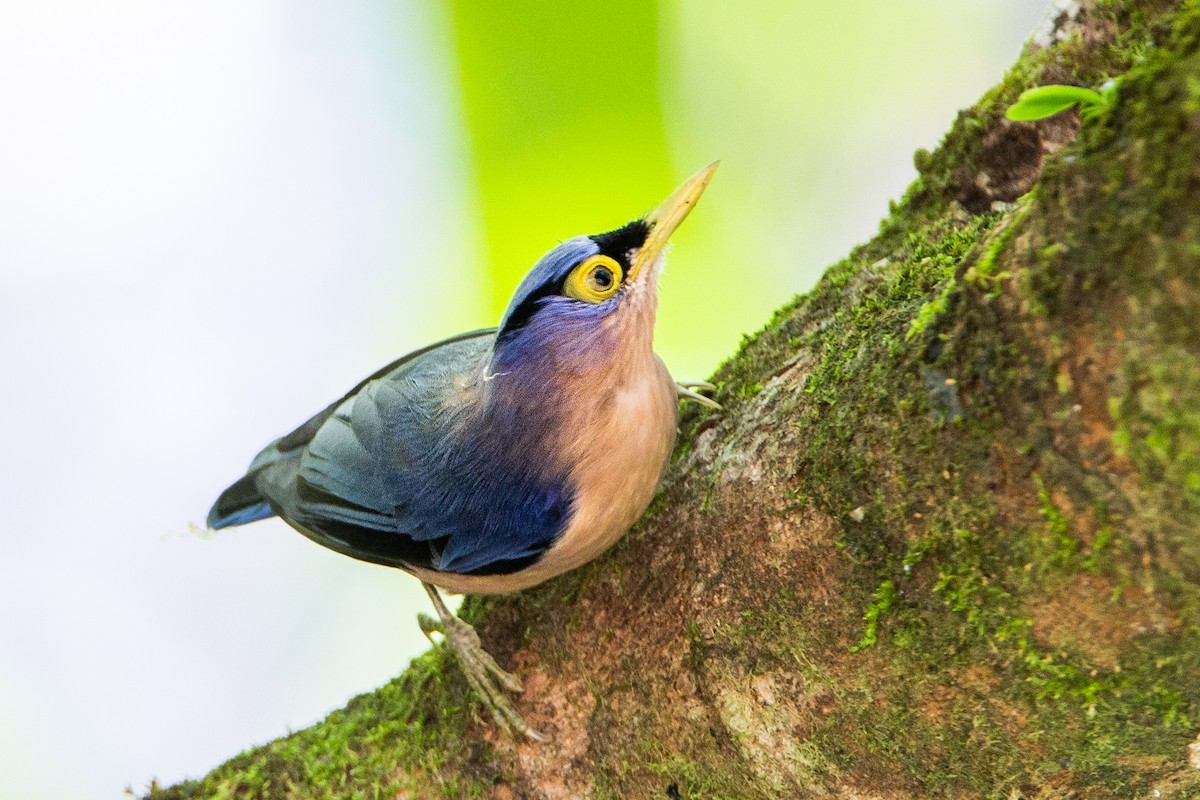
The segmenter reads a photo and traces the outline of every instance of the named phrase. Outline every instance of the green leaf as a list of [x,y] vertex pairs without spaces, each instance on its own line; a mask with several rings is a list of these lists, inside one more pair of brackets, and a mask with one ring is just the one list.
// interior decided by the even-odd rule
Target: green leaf
[[1063,85],[1050,85],[1033,88],[1022,93],[1017,102],[1007,109],[1006,116],[1011,121],[1028,121],[1046,118],[1062,111],[1077,103],[1090,106],[1104,104],[1104,98],[1097,92],[1086,88]]

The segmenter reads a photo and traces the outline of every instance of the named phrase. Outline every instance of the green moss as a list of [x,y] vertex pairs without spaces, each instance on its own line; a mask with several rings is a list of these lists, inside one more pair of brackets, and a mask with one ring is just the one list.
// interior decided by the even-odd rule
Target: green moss
[[999,271],[997,265],[999,258],[1019,230],[1034,204],[1028,200],[1021,204],[1010,220],[994,238],[975,267],[967,272],[967,279],[995,287],[997,281],[1011,277],[1010,273]]
[[[747,785],[746,775],[736,771],[728,772],[677,754],[655,760],[653,751],[658,750],[657,746],[645,745],[650,759],[647,768],[651,773],[659,777],[666,787],[660,796],[682,800],[750,800],[754,798],[768,799],[771,795],[756,791]],[[606,795],[614,800],[622,800],[630,795],[623,793]],[[606,794],[600,793],[597,798],[604,798]]]
[[236,756],[200,780],[187,781],[169,788],[152,787],[146,798],[157,800],[188,800],[192,798],[340,798],[344,797],[393,798],[404,788],[424,797],[485,798],[502,775],[482,766],[490,763],[487,744],[464,736],[475,703],[467,697],[455,670],[446,670],[442,653],[434,651],[417,658],[403,675],[372,693],[360,695],[316,725]]
[[874,601],[867,609],[864,615],[866,627],[861,640],[852,650],[856,651],[876,644],[878,636],[878,628],[880,617],[892,609],[897,600],[895,585],[893,581],[884,581],[875,594]]
[[1113,545],[1114,531],[1111,525],[1104,525],[1097,530],[1093,540],[1091,550],[1081,566],[1087,571],[1098,574],[1112,569],[1113,565],[1110,556],[1110,551]]
[[921,306],[916,317],[912,320],[904,339],[909,340],[922,333],[939,317],[946,311],[949,305],[949,301],[956,287],[956,283],[951,276],[936,295]]
[[1034,473],[1033,478],[1037,491],[1041,514],[1045,521],[1044,533],[1039,539],[1040,550],[1037,554],[1037,560],[1051,568],[1064,569],[1074,566],[1078,543],[1071,535],[1069,522],[1066,517],[1054,503],[1040,475]]

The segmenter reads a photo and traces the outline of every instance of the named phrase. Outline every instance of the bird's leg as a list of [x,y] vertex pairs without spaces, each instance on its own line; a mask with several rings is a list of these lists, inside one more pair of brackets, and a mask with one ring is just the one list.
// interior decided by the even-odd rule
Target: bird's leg
[[719,410],[722,408],[719,403],[693,390],[698,389],[704,391],[714,391],[716,387],[712,383],[701,381],[675,381],[677,394],[680,398],[694,401],[706,406]]
[[538,742],[549,741],[546,737],[530,727],[514,709],[502,690],[520,693],[523,686],[518,678],[500,667],[492,656],[483,649],[478,635],[473,627],[450,612],[435,586],[422,582],[440,618],[436,620],[424,614],[418,614],[418,622],[423,632],[432,640],[431,633],[436,632],[443,634],[445,645],[449,647],[460,664],[469,685],[487,708],[496,724],[510,733],[514,731]]

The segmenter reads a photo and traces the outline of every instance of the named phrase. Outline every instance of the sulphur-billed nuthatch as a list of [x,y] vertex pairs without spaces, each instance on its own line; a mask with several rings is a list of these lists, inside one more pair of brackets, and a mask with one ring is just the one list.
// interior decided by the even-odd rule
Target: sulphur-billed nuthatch
[[246,475],[222,493],[207,517],[208,527],[217,529],[277,516],[317,543],[357,559],[399,568],[422,580],[441,620],[421,619],[425,632],[440,631],[498,724],[540,739],[512,708],[502,690],[520,691],[520,682],[485,653],[473,629],[449,612],[435,586],[457,593],[502,593],[529,587],[581,565],[599,555],[637,520],[652,498],[675,441],[678,396],[716,405],[690,389],[712,387],[706,384],[676,384],[652,349],[658,278],[668,238],[688,214],[714,174],[716,162],[691,177],[651,213],[611,232],[566,240],[541,258],[520,284],[498,328],[463,334],[410,353],[375,373],[291,433],[271,443],[255,457]]

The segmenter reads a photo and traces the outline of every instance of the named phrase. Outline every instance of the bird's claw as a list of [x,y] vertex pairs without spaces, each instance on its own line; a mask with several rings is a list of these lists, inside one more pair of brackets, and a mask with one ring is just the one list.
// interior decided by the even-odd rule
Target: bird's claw
[[[507,732],[523,735],[537,742],[548,742],[549,738],[530,727],[512,706],[502,690],[517,693],[524,691],[520,679],[515,675],[503,669],[483,647],[475,628],[447,611],[439,595],[435,603],[440,619],[435,619],[424,613],[418,615],[418,622],[423,632],[433,641],[431,634],[435,632],[442,634],[444,645],[450,649],[459,663],[470,687],[488,710],[495,723]],[[427,587],[432,598],[437,591]]]
[[698,389],[702,391],[712,391],[716,389],[714,385],[708,382],[700,381],[676,381],[676,388],[677,394],[681,399],[692,400],[708,407],[719,410],[723,407],[714,400],[701,394],[693,389]]
[[521,693],[524,689],[518,677],[500,667],[493,657],[483,648],[478,635],[472,626],[455,617],[450,620],[449,625],[439,625],[439,629],[458,659],[469,665],[471,671],[478,675],[483,674],[491,675],[505,688],[514,693]]

